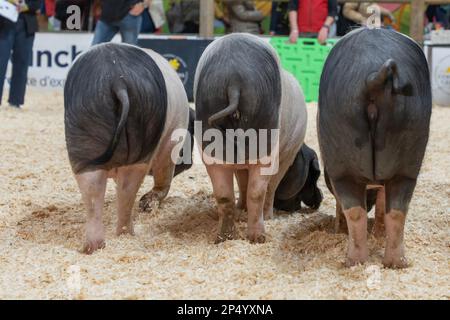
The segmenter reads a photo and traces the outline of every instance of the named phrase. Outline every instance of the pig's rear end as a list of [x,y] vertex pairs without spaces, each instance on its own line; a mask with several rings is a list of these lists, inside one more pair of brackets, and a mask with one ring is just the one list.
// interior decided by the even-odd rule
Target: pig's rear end
[[160,70],[152,59],[140,49],[124,45],[105,44],[97,46],[79,57],[69,72],[65,88],[65,122],[66,140],[70,162],[75,173],[100,169],[109,170],[116,167],[145,162],[149,160],[158,143],[164,128],[167,106],[167,94],[163,76]]
[[194,91],[196,102],[196,120],[202,122],[203,133],[207,130],[213,128],[220,129],[224,134],[226,129],[241,129],[245,131],[249,129],[268,129],[268,138],[270,142],[270,130],[279,128],[279,114],[281,98],[281,83],[279,62],[276,54],[270,46],[260,41],[256,37],[245,34],[234,34],[217,40],[207,48],[198,65]]
[[422,163],[428,139],[432,103],[428,65],[421,47],[411,39],[392,30],[378,29],[361,29],[350,33],[338,42],[329,55],[322,74],[320,90],[318,122],[318,134],[325,170],[336,198],[338,218],[344,214],[349,236],[347,262],[349,266],[366,261],[368,257],[367,234],[367,189],[376,190],[374,235],[386,235],[386,246],[383,264],[388,267],[404,267],[408,266],[404,251],[404,227],[408,210]]
[[[428,138],[431,109],[431,93],[427,63],[419,46],[403,35],[383,29],[376,30],[362,29],[342,39],[331,52],[324,68],[321,81],[319,100],[319,133],[326,170],[333,177],[352,176],[366,183],[383,181],[399,174],[414,177],[418,175]],[[350,53],[358,60],[350,59]]]

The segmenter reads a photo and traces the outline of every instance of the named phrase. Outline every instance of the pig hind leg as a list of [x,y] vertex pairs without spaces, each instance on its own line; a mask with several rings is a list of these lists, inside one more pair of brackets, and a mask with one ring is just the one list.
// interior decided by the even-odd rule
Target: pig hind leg
[[385,210],[385,188],[383,187],[379,189],[378,188],[377,194],[375,210],[375,219],[373,227],[372,232],[376,238],[381,238],[385,236],[385,226],[384,222]]
[[105,233],[102,218],[103,209],[108,173],[104,170],[96,170],[98,171],[88,172],[76,175],[76,179],[87,211],[87,219],[85,227],[85,241],[82,252],[87,254],[91,254],[96,250],[104,248],[105,244]]
[[239,189],[239,197],[237,205],[238,210],[239,209],[246,210],[247,208],[247,199],[248,179],[248,170],[236,170],[235,173]]
[[384,266],[392,268],[404,268],[408,266],[404,250],[404,229],[407,211],[416,185],[416,180],[403,177],[397,177],[386,183],[385,187],[386,197],[386,213],[384,218],[386,233],[386,242],[385,255],[383,261]]
[[341,205],[347,222],[349,239],[346,266],[352,266],[360,263],[364,263],[368,258],[367,235],[367,222],[366,199],[365,195],[366,187],[364,184],[359,184],[349,179],[342,179],[337,181],[332,181],[337,198]]
[[347,225],[346,218],[342,209],[342,207],[338,199],[336,197],[336,208],[335,227],[335,233],[341,233],[348,234],[348,229]]
[[249,170],[249,177],[247,195],[248,227],[247,225],[248,230],[247,235],[251,243],[265,243],[264,215],[264,205],[269,183],[272,176],[266,175],[261,175],[261,166],[252,166]]
[[233,170],[219,165],[207,165],[206,167],[212,183],[214,196],[217,203],[219,215],[219,221],[218,232],[215,243],[219,243],[224,241],[233,239],[235,236],[235,202],[233,180]]
[[152,190],[144,195],[140,200],[140,209],[143,211],[149,211],[156,206],[159,206],[160,202],[166,197],[170,189],[171,183],[174,175],[175,169],[175,162],[171,160],[172,150],[174,146],[172,143],[167,143],[163,148],[160,153],[156,155],[152,161],[151,169],[154,180],[154,186]]
[[149,164],[137,164],[135,165],[118,168],[116,180],[117,201],[118,219],[117,224],[116,233],[117,235],[126,234],[134,235],[134,231],[132,221],[132,210],[136,199],[136,195],[143,181],[149,170]]

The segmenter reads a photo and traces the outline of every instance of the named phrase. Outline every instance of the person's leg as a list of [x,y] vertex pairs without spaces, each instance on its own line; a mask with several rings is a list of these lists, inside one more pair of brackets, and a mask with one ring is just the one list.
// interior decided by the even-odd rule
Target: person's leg
[[1,105],[4,84],[7,68],[8,62],[10,58],[13,45],[14,42],[15,26],[12,22],[10,22],[3,18],[0,18],[0,103]]
[[122,38],[122,42],[125,43],[133,45],[137,45],[138,36],[141,28],[142,20],[142,15],[138,16],[134,16],[130,14],[126,14],[128,15],[124,17],[120,23],[120,33]]
[[26,88],[27,80],[28,68],[30,64],[32,56],[32,51],[34,40],[34,35],[27,35],[25,22],[23,19],[19,19],[16,25],[16,35],[14,40],[12,58],[12,65],[13,65],[9,98],[8,102],[14,106],[19,106],[24,104],[24,100]]
[[156,29],[155,28],[153,21],[148,10],[144,10],[144,11],[142,14],[142,22],[140,30],[141,33],[154,33]]
[[108,42],[112,40],[112,39],[119,30],[119,28],[117,25],[103,22],[104,21],[99,20],[97,23],[95,30],[92,46],[102,43]]

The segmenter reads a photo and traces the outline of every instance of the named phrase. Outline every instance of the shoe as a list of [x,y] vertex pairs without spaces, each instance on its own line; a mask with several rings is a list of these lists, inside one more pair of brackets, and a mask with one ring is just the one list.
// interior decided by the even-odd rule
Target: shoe
[[12,108],[21,109],[21,106],[20,105],[10,104],[9,106]]

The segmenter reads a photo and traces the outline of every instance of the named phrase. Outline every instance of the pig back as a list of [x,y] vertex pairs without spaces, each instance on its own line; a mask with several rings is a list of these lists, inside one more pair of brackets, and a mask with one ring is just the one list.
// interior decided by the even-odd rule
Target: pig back
[[[96,46],[80,56],[75,62],[68,75],[64,91],[64,99],[65,113],[64,118],[67,149],[74,173],[101,169],[108,170],[117,167],[149,161],[160,140],[165,124],[167,109],[167,93],[163,75],[154,60],[139,48],[127,45],[110,43]],[[123,88],[119,95],[117,87]],[[123,121],[123,127],[118,131],[119,126]],[[124,96],[127,103],[123,104]]]

